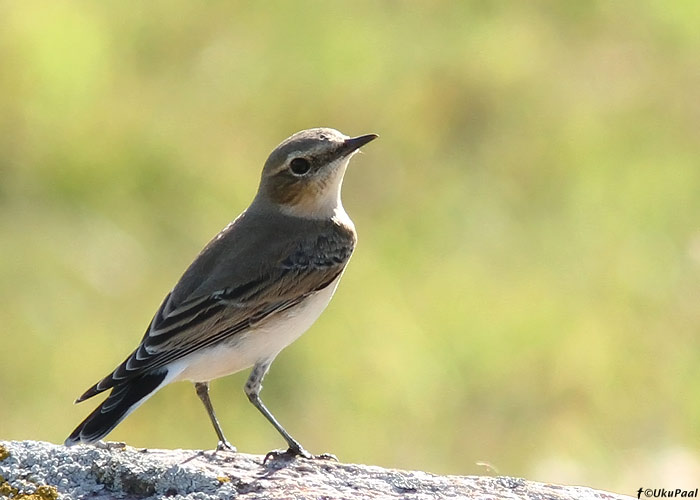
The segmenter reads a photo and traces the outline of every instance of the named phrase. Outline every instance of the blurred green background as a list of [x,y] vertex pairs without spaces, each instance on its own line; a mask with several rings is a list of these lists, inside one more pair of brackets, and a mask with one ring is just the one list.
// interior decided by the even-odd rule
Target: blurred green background
[[[328,125],[351,135],[374,132],[382,136],[350,165],[343,200],[359,231],[359,245],[332,304],[309,332],[280,355],[267,378],[263,398],[286,427],[312,452],[334,451],[341,460],[454,474],[508,474],[635,493],[638,487],[696,487],[700,471],[700,65],[700,2],[591,2],[60,2],[0,2],[0,324],[3,346],[0,367],[0,438],[62,441],[98,401],[72,406],[73,399],[117,364],[136,346],[159,303],[207,240],[248,205],[255,191],[261,167],[271,149],[295,130]],[[119,426],[108,438],[143,447],[213,448],[216,438],[190,383],[164,389]],[[245,399],[242,373],[213,383],[213,400],[228,437],[243,452],[264,453],[285,443]]]

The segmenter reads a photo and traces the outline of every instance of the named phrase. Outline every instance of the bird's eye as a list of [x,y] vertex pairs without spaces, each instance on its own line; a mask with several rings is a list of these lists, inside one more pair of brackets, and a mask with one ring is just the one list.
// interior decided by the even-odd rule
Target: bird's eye
[[311,166],[310,161],[304,158],[299,157],[293,159],[290,163],[290,169],[293,174],[299,176],[303,175],[309,172]]

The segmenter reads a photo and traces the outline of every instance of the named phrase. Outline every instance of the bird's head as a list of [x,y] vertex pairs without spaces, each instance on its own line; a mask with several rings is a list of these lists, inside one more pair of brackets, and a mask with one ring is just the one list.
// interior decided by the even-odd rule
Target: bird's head
[[256,200],[256,203],[271,204],[286,214],[312,218],[324,218],[333,214],[334,210],[341,206],[340,193],[343,177],[350,158],[364,145],[378,137],[375,133],[351,138],[331,128],[315,128],[296,133],[277,146],[270,155],[265,164]]

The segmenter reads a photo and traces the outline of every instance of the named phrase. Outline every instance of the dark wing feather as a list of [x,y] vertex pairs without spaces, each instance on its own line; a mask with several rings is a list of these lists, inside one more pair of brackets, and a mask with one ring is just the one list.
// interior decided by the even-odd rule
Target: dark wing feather
[[[277,239],[246,228],[256,218],[240,217],[234,224],[230,225],[205,248],[164,301],[155,315],[138,348],[109,375],[89,389],[78,401],[82,401],[119,383],[158,369],[197,350],[211,346],[299,303],[310,295],[332,283],[342,272],[354,249],[355,235],[351,228],[329,221],[308,221],[309,227],[299,228],[298,222],[291,226],[281,215],[278,219],[262,221],[266,227],[281,234]],[[296,227],[295,237],[290,238],[290,227]],[[260,240],[269,244],[263,247]]]

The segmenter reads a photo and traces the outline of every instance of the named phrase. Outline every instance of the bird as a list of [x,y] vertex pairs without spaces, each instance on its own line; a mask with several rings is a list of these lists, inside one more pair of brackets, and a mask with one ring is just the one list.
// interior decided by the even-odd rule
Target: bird
[[362,147],[377,138],[376,133],[350,137],[334,129],[323,127],[297,132],[279,144],[271,153],[264,164],[257,192],[249,206],[206,245],[164,299],[151,321],[138,347],[109,374],[85,391],[74,403],[79,403],[110,389],[106,399],[80,423],[65,441],[66,446],[99,442],[127,416],[164,386],[177,381],[192,381],[218,437],[216,451],[237,451],[224,435],[209,396],[209,385],[212,380],[252,367],[244,387],[248,399],[284,438],[289,449],[269,453],[313,458],[324,458],[328,455],[312,455],[286,431],[264,404],[260,396],[263,379],[279,352],[303,334],[317,319],[331,300],[355,247],[357,239],[355,228],[341,201],[341,187],[349,161]]

